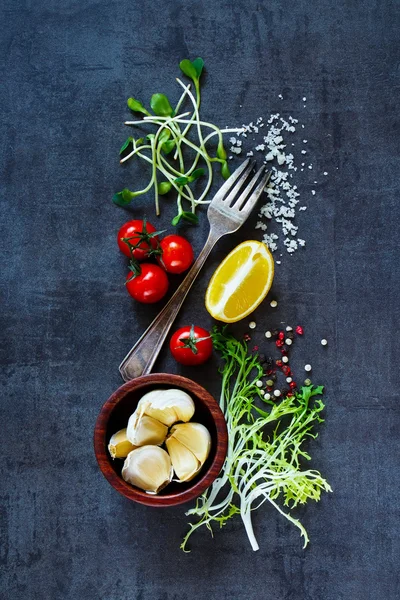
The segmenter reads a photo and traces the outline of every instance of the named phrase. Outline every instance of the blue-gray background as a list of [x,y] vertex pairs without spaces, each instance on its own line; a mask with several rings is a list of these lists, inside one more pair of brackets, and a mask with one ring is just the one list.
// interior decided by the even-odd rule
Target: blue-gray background
[[[398,1],[324,0],[221,2],[74,0],[3,0],[1,4],[1,146],[3,211],[1,220],[4,362],[1,419],[1,599],[97,600],[282,599],[310,600],[396,600],[399,596],[399,314],[399,24]],[[307,334],[297,347],[298,367],[312,361],[314,380],[327,386],[326,423],[310,449],[314,465],[328,478],[335,492],[297,512],[307,528],[312,542],[304,552],[297,530],[267,506],[254,517],[261,550],[252,553],[239,519],[217,532],[213,540],[205,530],[192,538],[192,554],[185,555],[178,548],[187,525],[183,507],[162,511],[134,505],[117,494],[100,474],[92,450],[92,431],[100,406],[120,383],[117,364],[160,307],[136,307],[123,287],[126,265],[115,244],[116,229],[132,214],[152,216],[151,196],[138,200],[134,214],[118,209],[110,201],[111,195],[125,185],[141,185],[146,177],[133,167],[119,168],[117,152],[125,137],[126,99],[131,94],[143,99],[160,90],[176,98],[177,65],[182,58],[201,56],[206,62],[203,114],[221,125],[239,125],[276,110],[302,117],[319,182],[314,199],[310,198],[310,178],[298,181],[309,209],[298,218],[308,247],[291,258],[285,254],[277,271],[273,294],[280,300],[277,313],[266,303],[256,312],[258,342],[267,325],[302,322]],[[219,260],[239,241],[255,235],[253,222],[217,247],[178,319],[179,323],[211,324],[201,300],[209,277]],[[177,368],[164,352],[157,367],[191,376],[217,394],[219,385],[215,362],[195,372]],[[205,217],[199,229],[186,232],[199,252],[207,230]],[[173,212],[172,203],[157,223],[167,227]],[[325,352],[318,343],[322,336],[330,340]]]

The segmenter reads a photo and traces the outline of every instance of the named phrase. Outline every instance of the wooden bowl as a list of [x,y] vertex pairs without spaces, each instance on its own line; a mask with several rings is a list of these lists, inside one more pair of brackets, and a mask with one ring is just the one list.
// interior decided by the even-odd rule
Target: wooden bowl
[[[219,406],[213,397],[200,385],[189,379],[176,375],[158,373],[139,377],[126,383],[116,390],[103,406],[96,422],[94,434],[94,450],[100,468],[103,474],[112,486],[126,498],[145,505],[159,507],[178,505],[195,499],[211,485],[218,475],[224,463],[227,451],[228,434],[224,416]],[[191,396],[195,404],[195,412],[192,421],[202,423],[209,430],[212,442],[210,453],[199,474],[192,481],[182,483],[172,482],[157,495],[150,495],[124,481],[121,472],[124,460],[118,459],[112,459],[108,451],[108,444],[112,435],[119,430],[126,427],[130,416],[134,412],[141,397],[150,390],[163,388],[167,389],[172,387],[180,388]]]

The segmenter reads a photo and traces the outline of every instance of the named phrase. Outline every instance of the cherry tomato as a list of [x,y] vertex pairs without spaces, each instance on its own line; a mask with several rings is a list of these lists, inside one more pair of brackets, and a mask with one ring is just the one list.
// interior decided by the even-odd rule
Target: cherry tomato
[[150,250],[155,250],[158,246],[158,240],[155,227],[150,223],[145,220],[131,220],[124,224],[120,229],[117,236],[117,240],[120,251],[129,258],[133,258],[139,261],[143,260],[147,258]]
[[170,348],[172,355],[176,361],[184,365],[198,365],[203,363],[209,359],[212,353],[213,344],[209,332],[203,328],[192,325],[191,327],[187,326],[179,329],[172,335],[170,342]]
[[167,291],[169,284],[167,276],[164,270],[157,265],[149,263],[142,263],[140,266],[140,274],[134,276],[131,272],[127,277],[126,287],[130,295],[139,302],[148,304],[157,302],[163,298]]
[[179,235],[171,234],[162,239],[160,243],[160,248],[162,252],[161,256],[157,260],[165,269],[168,273],[175,274],[179,274],[187,270],[193,262],[194,258],[193,250],[191,244],[186,239]]

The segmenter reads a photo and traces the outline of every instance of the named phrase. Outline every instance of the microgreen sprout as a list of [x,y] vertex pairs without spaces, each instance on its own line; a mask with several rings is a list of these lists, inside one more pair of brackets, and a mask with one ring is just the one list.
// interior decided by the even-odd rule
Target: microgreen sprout
[[257,355],[248,353],[246,343],[237,340],[233,336],[214,328],[212,335],[214,348],[221,353],[223,361],[220,406],[224,413],[228,430],[228,448],[225,463],[220,475],[198,500],[195,507],[185,514],[199,518],[191,527],[180,546],[185,552],[188,539],[195,530],[204,525],[212,532],[211,523],[218,523],[222,527],[234,514],[240,514],[253,551],[259,549],[253,530],[252,513],[267,501],[284,517],[298,527],[304,539],[304,548],[310,540],[302,523],[280,505],[291,509],[310,500],[318,501],[322,491],[331,491],[329,484],[324,480],[318,471],[305,469],[301,463],[311,458],[303,446],[308,439],[318,437],[314,430],[314,425],[323,421],[320,415],[324,405],[320,397],[323,391],[322,387],[306,386],[291,396],[272,401],[257,384],[262,379],[263,369]]
[[[213,163],[219,163],[222,177],[226,180],[230,175],[223,139],[223,134],[240,133],[242,128],[221,129],[214,124],[201,119],[199,112],[201,100],[200,81],[204,65],[202,58],[197,58],[193,61],[184,58],[179,65],[181,72],[193,81],[187,85],[177,78],[177,83],[183,90],[174,108],[165,94],[159,93],[153,94],[150,101],[150,107],[153,114],[137,99],[130,97],[127,102],[129,109],[144,116],[141,120],[124,122],[129,126],[154,126],[156,132],[137,139],[130,135],[120,149],[120,162],[124,163],[135,157],[150,165],[150,181],[143,189],[132,191],[126,188],[114,195],[113,202],[120,206],[126,206],[136,197],[147,193],[153,188],[156,214],[160,214],[160,197],[168,194],[172,191],[176,192],[177,214],[171,222],[175,226],[182,220],[192,224],[198,224],[196,210],[199,205],[209,203],[207,196],[213,181]],[[182,105],[189,101],[190,111],[180,113]],[[188,207],[184,209],[184,203],[189,203]],[[195,94],[190,90],[193,84]],[[211,145],[215,140],[216,146]]]

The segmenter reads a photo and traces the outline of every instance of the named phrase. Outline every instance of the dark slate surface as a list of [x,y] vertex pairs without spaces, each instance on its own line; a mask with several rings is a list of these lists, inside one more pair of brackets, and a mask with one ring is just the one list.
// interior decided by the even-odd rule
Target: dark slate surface
[[[4,362],[1,423],[2,599],[157,600],[219,599],[392,600],[399,598],[399,395],[398,391],[399,267],[399,7],[397,2],[308,1],[284,2],[237,1],[169,2],[3,0],[1,8],[1,148],[4,210],[1,222]],[[212,539],[205,531],[192,538],[192,554],[184,555],[178,548],[187,523],[182,507],[160,512],[132,504],[113,491],[98,470],[92,450],[92,429],[101,404],[121,382],[116,366],[158,309],[135,307],[122,286],[126,265],[116,249],[114,234],[129,214],[111,205],[111,193],[144,174],[117,166],[117,150],[124,139],[125,99],[133,93],[142,99],[161,89],[174,96],[180,58],[204,56],[208,72],[204,81],[204,114],[222,125],[239,125],[276,110],[303,119],[318,180],[316,197],[310,197],[310,174],[297,175],[309,209],[298,218],[307,248],[291,257],[284,255],[273,289],[280,306],[274,313],[267,302],[255,315],[259,342],[266,327],[281,321],[304,324],[307,334],[296,354],[298,366],[312,362],[314,379],[327,385],[326,424],[311,449],[313,463],[331,482],[334,493],[298,512],[309,532],[312,544],[303,552],[298,531],[268,507],[256,514],[255,526],[261,549],[253,554],[239,520],[228,525]],[[197,319],[210,326],[201,298],[210,275],[221,258],[238,242],[254,235],[254,218],[247,228],[218,245],[179,318],[181,324]],[[164,352],[157,368],[192,376],[217,394],[219,385],[214,363],[195,372],[177,368]],[[206,234],[205,218],[198,232],[187,231],[198,252]],[[150,197],[137,202],[137,214],[152,210]],[[168,227],[172,207],[158,221]],[[325,335],[330,341],[325,353],[318,342]]]

